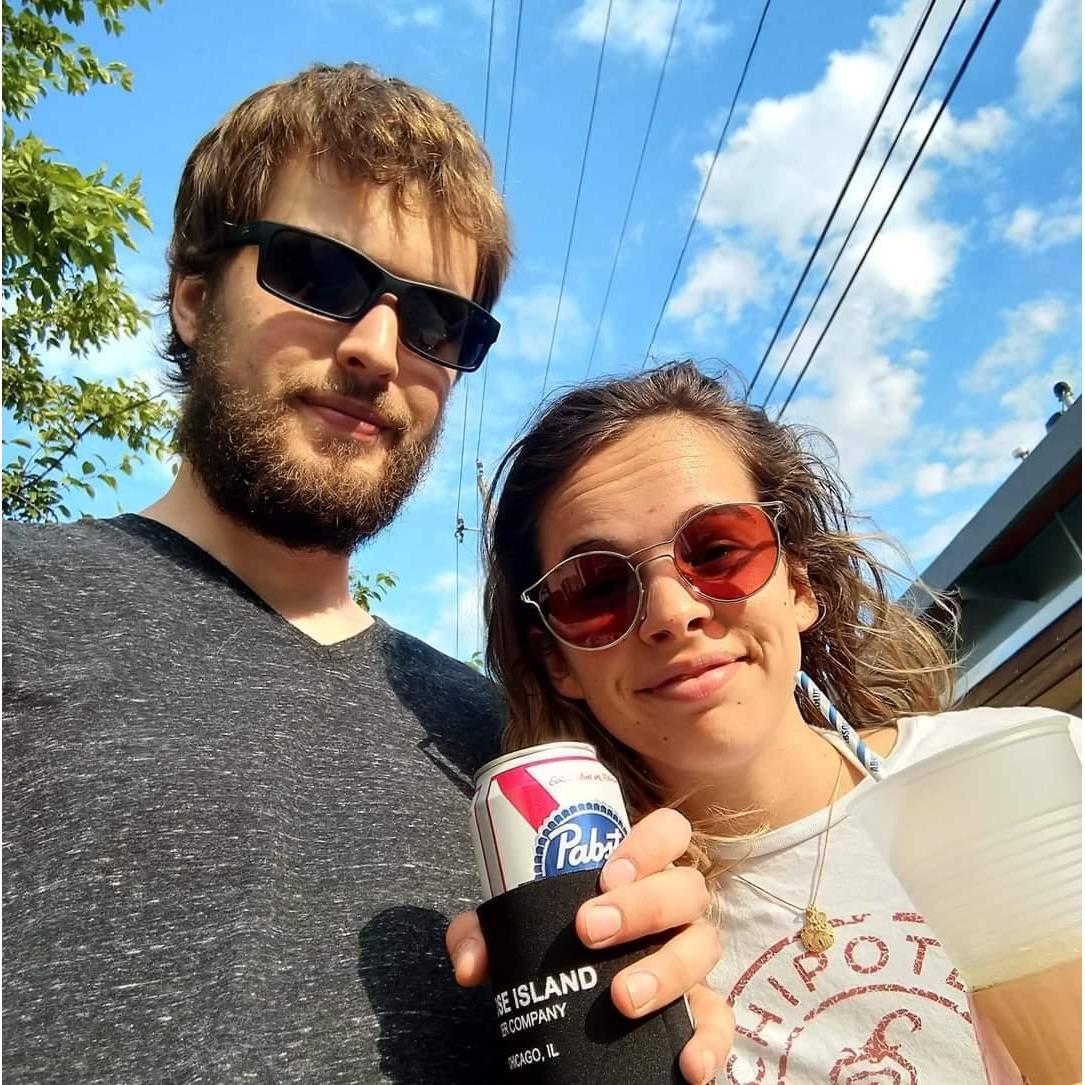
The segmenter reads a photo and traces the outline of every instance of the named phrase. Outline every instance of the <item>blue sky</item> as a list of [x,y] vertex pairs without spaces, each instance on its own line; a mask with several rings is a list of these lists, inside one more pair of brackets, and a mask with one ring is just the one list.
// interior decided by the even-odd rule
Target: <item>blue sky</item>
[[[1004,3],[788,411],[787,419],[819,425],[835,442],[859,509],[904,543],[917,569],[929,562],[1014,468],[1013,449],[1040,441],[1059,377],[1080,385],[1081,186],[1080,5],[1072,0],[1016,0]],[[388,620],[464,658],[479,644],[475,535],[458,548],[454,536],[465,395],[468,449],[459,504],[469,527],[477,523],[473,460],[477,443],[488,471],[541,398],[608,0],[525,2],[510,145],[506,147],[517,4],[497,0],[488,111],[484,99],[491,0],[455,0],[398,6],[366,0],[167,1],[162,7],[130,15],[125,36],[108,40],[92,25],[82,35],[101,55],[126,61],[135,73],[133,93],[103,87],[78,100],[55,94],[37,107],[31,128],[81,167],[141,174],[155,230],[138,236],[139,252],[124,259],[130,287],[145,299],[161,288],[172,203],[183,162],[193,144],[227,108],[256,88],[315,61],[364,60],[452,100],[482,130],[506,185],[518,256],[497,313],[504,331],[489,360],[485,412],[480,424],[481,374],[463,382],[449,405],[441,453],[427,481],[392,528],[357,554],[359,569],[395,571],[401,582],[379,610]],[[652,353],[730,363],[751,378],[922,10],[922,3],[774,0]],[[640,367],[762,7],[761,0],[685,0],[591,374],[629,372]],[[547,390],[583,379],[673,13],[675,0],[613,0],[598,102]],[[971,0],[774,399],[784,396],[893,192],[989,5]],[[855,211],[957,4],[939,0],[820,259],[766,368],[775,372]],[[151,332],[79,362],[79,370],[159,379]],[[169,468],[151,463],[120,489],[120,506],[136,512],[169,483]],[[110,516],[118,498],[73,499],[72,510]],[[72,373],[72,360],[58,354],[48,364]],[[753,392],[759,402],[771,383],[763,374]]]

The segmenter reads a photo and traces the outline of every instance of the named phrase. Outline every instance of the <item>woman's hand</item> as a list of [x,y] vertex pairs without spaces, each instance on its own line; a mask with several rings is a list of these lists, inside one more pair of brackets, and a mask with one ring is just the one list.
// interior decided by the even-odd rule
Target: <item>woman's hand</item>
[[[724,999],[702,984],[721,954],[716,928],[703,919],[711,899],[702,875],[691,868],[669,866],[686,852],[692,832],[688,821],[674,810],[660,809],[643,818],[628,834],[602,869],[600,879],[601,895],[583,904],[576,915],[576,932],[586,947],[603,948],[678,929],[666,944],[617,974],[611,983],[611,997],[622,1015],[637,1019],[687,994],[696,1032],[682,1051],[679,1064],[688,1083],[707,1083],[722,1065],[731,1047],[734,1015]],[[488,964],[486,948],[475,911],[455,916],[445,938],[457,981],[464,986],[475,986],[487,980]]]

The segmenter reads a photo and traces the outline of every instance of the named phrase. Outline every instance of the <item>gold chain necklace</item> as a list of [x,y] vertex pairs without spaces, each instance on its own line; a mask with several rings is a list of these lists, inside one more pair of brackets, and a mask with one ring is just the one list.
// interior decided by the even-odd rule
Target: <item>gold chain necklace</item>
[[809,903],[804,907],[790,902],[741,875],[733,874],[734,878],[753,890],[803,916],[804,920],[799,936],[804,947],[811,953],[823,953],[835,943],[835,933],[824,911],[817,909],[816,902],[822,879],[828,847],[829,836],[832,826],[832,818],[841,782],[844,760],[840,755],[834,787],[828,808],[826,826],[819,838],[819,850],[813,886]]

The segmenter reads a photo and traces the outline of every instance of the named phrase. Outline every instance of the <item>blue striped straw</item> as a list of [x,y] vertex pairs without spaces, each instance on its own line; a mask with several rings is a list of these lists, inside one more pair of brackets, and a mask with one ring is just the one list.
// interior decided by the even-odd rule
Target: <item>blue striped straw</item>
[[884,774],[881,759],[865,744],[856,731],[840,713],[825,694],[805,672],[799,671],[796,676],[796,684],[807,696],[827,722],[843,739],[861,763],[875,780],[883,780]]

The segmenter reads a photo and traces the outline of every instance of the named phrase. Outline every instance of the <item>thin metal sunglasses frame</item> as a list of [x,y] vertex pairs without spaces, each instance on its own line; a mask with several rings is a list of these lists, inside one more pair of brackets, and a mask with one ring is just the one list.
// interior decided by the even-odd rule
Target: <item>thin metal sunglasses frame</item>
[[[452,298],[468,306],[469,317],[479,321],[483,331],[479,341],[485,345],[474,365],[463,365],[440,358],[401,338],[407,348],[440,366],[463,372],[475,372],[480,368],[489,350],[497,340],[501,325],[487,309],[465,296],[434,284],[402,278],[391,273],[365,253],[335,238],[297,226],[265,220],[255,220],[240,224],[227,224],[224,247],[256,246],[259,251],[257,280],[262,289],[296,307],[330,319],[350,323],[355,322],[372,309],[384,294],[390,294],[399,301],[408,292],[418,290]],[[378,283],[356,310],[348,314],[334,312],[293,297],[271,285],[264,274],[263,261],[269,245],[276,235],[284,231],[314,238],[346,251],[374,269],[379,275]]]
[[[578,553],[563,559],[520,593],[521,601],[535,608],[548,632],[560,642],[578,651],[591,652],[610,649],[630,635],[643,618],[647,592],[639,571],[644,565],[662,558],[670,558],[681,581],[692,594],[715,603],[738,603],[754,597],[768,585],[779,567],[783,549],[778,522],[785,506],[779,501],[763,502],[726,502],[708,506],[690,514],[681,524],[670,538],[638,549],[628,554],[607,550],[595,550]],[[763,511],[774,510],[772,515],[767,515],[776,545],[776,555],[772,568],[761,585],[754,591],[739,597],[720,599],[703,592],[687,578],[674,558],[674,544],[689,524],[700,517],[724,508],[758,508]],[[553,629],[537,600],[529,595],[565,564],[590,556],[603,556],[620,558],[629,566],[637,583],[639,595],[637,608],[628,628],[618,637],[604,645],[594,647],[579,645],[565,639]],[[632,559],[639,554],[665,546],[669,549],[635,563]]]

